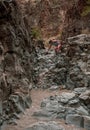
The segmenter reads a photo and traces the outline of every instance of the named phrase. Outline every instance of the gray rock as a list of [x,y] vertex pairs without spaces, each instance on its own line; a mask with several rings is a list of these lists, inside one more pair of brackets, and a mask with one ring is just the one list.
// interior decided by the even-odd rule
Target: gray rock
[[[25,95],[20,93],[15,94],[17,95],[11,95],[9,98],[10,105],[11,103],[13,106],[14,110],[13,108],[13,112],[21,113],[25,113],[24,112],[25,109],[30,107],[32,100],[31,102],[31,97],[29,95]],[[12,106],[11,106],[11,107],[12,107]]]
[[2,105],[2,101],[0,101],[0,115],[2,115],[2,110],[3,112]]
[[48,103],[47,102],[46,109],[47,111],[56,112],[57,112],[59,106],[58,105],[58,101],[53,101]]
[[90,113],[90,104],[88,104],[87,107],[89,110]]
[[77,41],[78,45],[80,40],[84,40],[87,36],[86,34],[82,34],[80,35],[75,36],[73,37],[69,37],[68,40],[69,44],[70,43],[74,41]]
[[15,105],[15,109],[17,113],[24,113],[24,109],[23,108],[20,104],[21,103],[16,103]]
[[54,96],[50,96],[50,100],[53,100],[54,102],[55,98]]
[[21,99],[21,102],[18,95],[12,95],[9,97],[9,101],[14,105],[14,108],[17,113],[22,113],[20,112],[24,113],[24,105],[23,107],[22,103],[25,103],[23,99],[23,102]]
[[65,115],[66,117],[65,113],[57,113],[57,114],[56,118],[59,119],[65,119]]
[[79,98],[87,104],[89,104],[90,102],[90,90],[85,91],[87,92],[82,93],[79,97]]
[[74,98],[75,98],[75,94],[72,92],[73,93],[67,92],[63,92],[60,97],[60,101],[63,103],[68,103],[68,101]]
[[70,105],[76,105],[80,102],[79,101],[78,99],[76,99],[69,101],[68,105],[69,104]]
[[84,116],[84,127],[86,130],[90,130],[90,116]]
[[65,113],[66,109],[64,106],[60,105],[58,105],[58,112],[61,113]]
[[44,111],[42,110],[40,111],[35,112],[34,111],[33,116],[40,117],[44,117],[42,118],[47,117],[45,118],[49,117],[47,118],[52,117],[53,113],[54,112],[49,112],[45,110]]
[[65,130],[63,127],[54,122],[43,123],[42,121],[42,123],[38,123],[30,127],[25,129],[26,130]]
[[41,102],[41,106],[42,108],[47,106],[45,105],[50,101],[48,100],[50,99],[46,98],[42,100],[44,101]]
[[66,88],[71,90],[75,88],[75,84],[71,81],[72,80],[68,78],[70,77],[67,77]]
[[80,94],[86,91],[88,89],[85,87],[81,88],[75,88],[74,90],[75,94]]
[[50,90],[56,90],[60,87],[58,86],[52,86],[51,85]]
[[80,107],[76,109],[77,113],[81,115],[85,115],[88,116],[89,114],[89,113],[84,107],[80,106]]
[[3,123],[3,120],[0,116],[0,127]]
[[15,119],[13,119],[15,118],[11,119],[8,121],[8,125],[9,124],[17,125],[17,123]]
[[68,114],[66,117],[66,123],[71,124],[73,124],[79,127],[83,127],[83,117],[77,114],[73,114],[72,116],[72,114]]
[[70,107],[66,107],[66,116],[69,114],[76,114],[75,108]]
[[65,107],[59,104],[57,98],[53,97],[53,100],[48,99],[50,100],[46,99],[45,98],[41,104],[42,110],[43,111],[41,111],[38,113],[39,112],[35,113],[34,114],[34,115],[47,116],[49,116],[58,118],[62,117],[61,118],[65,117],[65,111],[66,111]]
[[13,113],[13,118],[16,119],[20,119],[20,117],[17,113]]
[[[66,111],[65,107],[59,104],[58,104],[58,101],[55,100],[55,101],[51,101],[45,104],[45,106],[44,107],[43,106],[41,111],[38,111],[34,113],[34,116],[38,116],[38,117],[52,117],[53,118],[54,117],[55,118],[56,117],[56,118],[59,117],[60,118],[60,115],[62,118],[65,117],[65,111]],[[62,115],[62,116],[61,115]]]
[[26,108],[29,108],[32,102],[30,95],[26,95],[24,101],[25,99],[25,104]]

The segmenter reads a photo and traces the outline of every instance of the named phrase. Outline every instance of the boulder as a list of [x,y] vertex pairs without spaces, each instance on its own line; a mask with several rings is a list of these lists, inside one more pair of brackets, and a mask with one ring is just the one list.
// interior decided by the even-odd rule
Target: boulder
[[90,116],[86,116],[82,117],[84,118],[84,127],[86,130],[90,130]]
[[13,112],[20,113],[24,113],[24,111],[25,109],[30,107],[31,103],[32,103],[31,98],[29,95],[26,95],[19,93],[15,95],[12,94],[9,98],[9,101],[11,105],[12,106],[8,106],[11,108],[9,108],[10,110],[13,105]]
[[33,115],[33,116],[40,117],[38,118],[42,117],[47,118],[52,117],[53,113],[54,112],[49,112],[45,110],[41,110],[41,111],[34,112]]
[[78,105],[79,101],[78,99],[73,99],[75,100],[70,100],[68,104],[69,105],[74,105],[72,106]]
[[81,106],[76,109],[77,113],[81,115],[85,115],[88,116],[89,114],[88,110],[87,110],[82,106]]
[[87,91],[83,93],[79,96],[80,100],[84,101],[85,104],[89,104],[90,102],[90,90],[87,90]]
[[63,103],[68,103],[68,101],[74,98],[75,98],[75,94],[72,92],[73,93],[67,92],[63,92],[60,96],[60,101]]
[[74,90],[75,94],[80,94],[86,91],[88,89],[85,87],[81,87],[79,88],[75,88]]
[[68,38],[68,42],[71,43],[74,41],[78,41],[77,42],[79,45],[79,41],[85,40],[87,36],[86,34],[80,34],[82,35],[73,36],[75,37],[70,37]]
[[83,117],[77,114],[68,114],[66,117],[66,123],[69,124],[73,124],[79,127],[83,127]]
[[42,122],[43,123],[38,123],[33,125],[33,126],[30,127],[23,130],[66,130],[60,125],[59,125],[55,122],[50,122],[46,123]]
[[59,89],[61,87],[57,86],[51,86],[50,89],[51,90],[53,91]]

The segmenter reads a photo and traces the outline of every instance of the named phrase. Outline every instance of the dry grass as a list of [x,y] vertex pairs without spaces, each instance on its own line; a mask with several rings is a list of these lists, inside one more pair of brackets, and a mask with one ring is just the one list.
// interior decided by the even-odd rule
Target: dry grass
[[84,29],[83,29],[81,33],[84,34],[90,34],[90,32],[88,28]]

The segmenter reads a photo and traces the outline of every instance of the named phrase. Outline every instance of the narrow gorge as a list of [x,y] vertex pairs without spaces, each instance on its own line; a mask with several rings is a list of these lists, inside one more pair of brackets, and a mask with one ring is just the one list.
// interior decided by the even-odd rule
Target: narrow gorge
[[[90,130],[90,1],[88,0],[23,0],[0,0],[0,130]],[[65,41],[60,51],[56,54],[53,47],[47,52],[49,45],[48,43],[50,39],[57,39]]]

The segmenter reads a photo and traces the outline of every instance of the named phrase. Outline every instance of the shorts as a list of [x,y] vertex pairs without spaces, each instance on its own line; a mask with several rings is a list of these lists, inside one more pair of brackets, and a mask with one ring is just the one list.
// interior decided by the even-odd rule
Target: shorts
[[57,47],[59,44],[58,42],[53,42],[52,45]]

